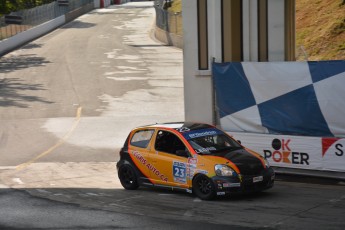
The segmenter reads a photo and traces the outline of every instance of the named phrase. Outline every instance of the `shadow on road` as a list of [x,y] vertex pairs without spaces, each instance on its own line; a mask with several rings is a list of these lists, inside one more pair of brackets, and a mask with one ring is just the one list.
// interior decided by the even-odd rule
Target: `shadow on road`
[[24,94],[24,92],[29,91],[45,90],[42,86],[41,84],[34,84],[22,83],[22,80],[17,78],[12,79],[8,79],[4,78],[6,79],[0,79],[0,107],[9,107],[13,106],[15,107],[26,108],[28,107],[27,102],[38,102],[50,104],[53,102],[51,102],[43,99],[43,98],[36,96],[31,96]]
[[[134,209],[128,210],[126,202],[132,200],[139,203],[137,206],[140,206],[140,200],[144,200],[143,196],[133,196],[133,194],[129,194],[121,200],[117,200],[118,194],[123,192],[123,190],[79,189],[65,189],[60,190],[50,189],[35,189],[42,193],[53,194],[57,197],[62,197],[67,193],[77,193],[84,198],[84,204],[78,204],[77,202],[57,202],[58,198],[55,200],[32,196],[23,191],[8,189],[0,189],[0,229],[7,229],[11,230],[18,229],[100,229],[184,229],[200,230],[207,229],[225,229],[242,230],[250,228],[233,225],[227,225],[209,222],[208,218],[202,220],[199,218],[194,219],[191,215],[184,216],[185,210],[182,204],[175,203],[175,207],[181,207],[168,210],[157,210],[154,203],[146,207],[142,207],[138,210]],[[171,212],[171,216],[158,215],[160,212],[167,213]],[[93,203],[90,205],[84,205],[89,202]],[[150,208],[150,206],[154,208],[154,213]]]
[[84,22],[76,20],[67,24],[60,28],[63,29],[71,29],[69,28],[79,29],[90,28],[96,26],[96,24],[92,23]]
[[[0,60],[0,73],[7,73],[27,68],[34,67],[44,66],[46,64],[51,63],[42,57],[38,57],[32,54],[31,54],[26,55],[13,56],[5,57],[1,57]],[[30,46],[26,45],[26,49],[36,48],[37,46],[38,45]]]
[[31,42],[33,43],[30,43],[20,48],[23,49],[31,49],[40,48],[44,45],[40,44],[38,44]]
[[[38,102],[50,104],[51,102],[37,96],[31,96],[26,93],[29,91],[38,91],[45,90],[42,84],[34,84],[26,82],[19,78],[0,78],[0,107],[9,107],[11,106],[23,108],[28,108],[27,102]],[[32,53],[27,55],[10,56],[0,57],[0,74],[5,74],[16,71],[28,68],[45,66],[46,64],[51,63],[42,57],[38,57]],[[23,49],[30,49],[39,48],[43,45],[37,44],[29,44],[25,46],[24,45]]]
[[[41,214],[40,218],[44,220],[47,212],[56,213],[56,209],[64,209],[74,213],[84,210],[99,212],[108,213],[113,217],[120,215],[125,215],[129,222],[119,227],[138,227],[144,219],[150,221],[150,228],[152,223],[160,223],[169,224],[174,228],[165,229],[225,229],[225,227],[229,229],[278,229],[283,224],[288,229],[299,229],[301,223],[309,229],[328,229],[329,223],[333,225],[335,229],[344,229],[342,212],[345,199],[342,195],[344,190],[342,186],[332,187],[309,184],[301,185],[286,183],[279,183],[273,189],[260,193],[219,198],[212,201],[202,201],[192,194],[164,189],[158,189],[141,187],[137,190],[125,190],[119,187],[103,188],[68,188],[64,187],[58,188],[47,188],[43,187],[23,188],[19,190],[5,189],[0,189],[0,207],[14,207],[17,202],[21,210],[25,209],[34,215]],[[18,195],[6,201],[12,205],[7,205],[3,197],[12,196]],[[2,213],[7,214],[17,212],[4,209]],[[318,219],[321,212],[325,218]],[[59,181],[51,181],[52,186]],[[91,225],[84,223],[83,228]],[[0,208],[0,228],[1,226],[1,210]],[[144,218],[136,223],[138,218]],[[160,224],[156,229],[162,229]],[[59,224],[66,222],[60,220]],[[70,218],[67,214],[64,218]]]

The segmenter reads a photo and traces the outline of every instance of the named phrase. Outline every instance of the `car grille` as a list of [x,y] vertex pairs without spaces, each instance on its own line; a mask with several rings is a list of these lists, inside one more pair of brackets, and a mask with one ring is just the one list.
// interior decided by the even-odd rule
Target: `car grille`
[[244,175],[258,175],[262,173],[262,171],[264,168],[261,162],[260,161],[256,162],[257,161],[251,161],[253,162],[240,163],[236,163],[236,165],[239,169],[241,174]]

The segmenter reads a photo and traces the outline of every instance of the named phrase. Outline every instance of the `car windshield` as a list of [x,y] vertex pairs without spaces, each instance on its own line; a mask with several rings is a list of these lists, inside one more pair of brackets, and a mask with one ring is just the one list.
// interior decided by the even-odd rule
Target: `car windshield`
[[201,155],[205,154],[210,155],[226,151],[232,151],[243,148],[241,145],[218,129],[213,129],[211,130],[196,132],[190,134],[184,135],[197,154],[201,154]]

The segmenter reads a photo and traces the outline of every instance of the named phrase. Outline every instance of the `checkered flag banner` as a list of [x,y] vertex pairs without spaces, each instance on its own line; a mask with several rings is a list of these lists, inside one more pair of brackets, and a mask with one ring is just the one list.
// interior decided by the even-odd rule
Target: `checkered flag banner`
[[232,132],[243,132],[273,134],[313,136],[320,137],[345,137],[345,61],[323,61],[319,62],[270,62],[214,63],[212,67],[216,97],[216,104],[222,129]]

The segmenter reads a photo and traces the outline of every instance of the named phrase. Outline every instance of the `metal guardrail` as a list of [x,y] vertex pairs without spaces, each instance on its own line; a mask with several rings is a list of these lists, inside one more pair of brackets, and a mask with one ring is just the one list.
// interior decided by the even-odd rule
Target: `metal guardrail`
[[0,18],[0,40],[5,39],[27,30],[33,27],[63,15],[81,7],[85,5],[90,4],[94,2],[94,0],[68,0],[63,1],[57,1],[30,9],[23,10],[11,13]]
[[162,9],[160,5],[156,5],[154,6],[156,13],[156,25],[157,27],[170,33],[175,33],[173,34],[181,35],[183,34],[182,21],[182,13],[180,12],[176,13],[172,12]]

